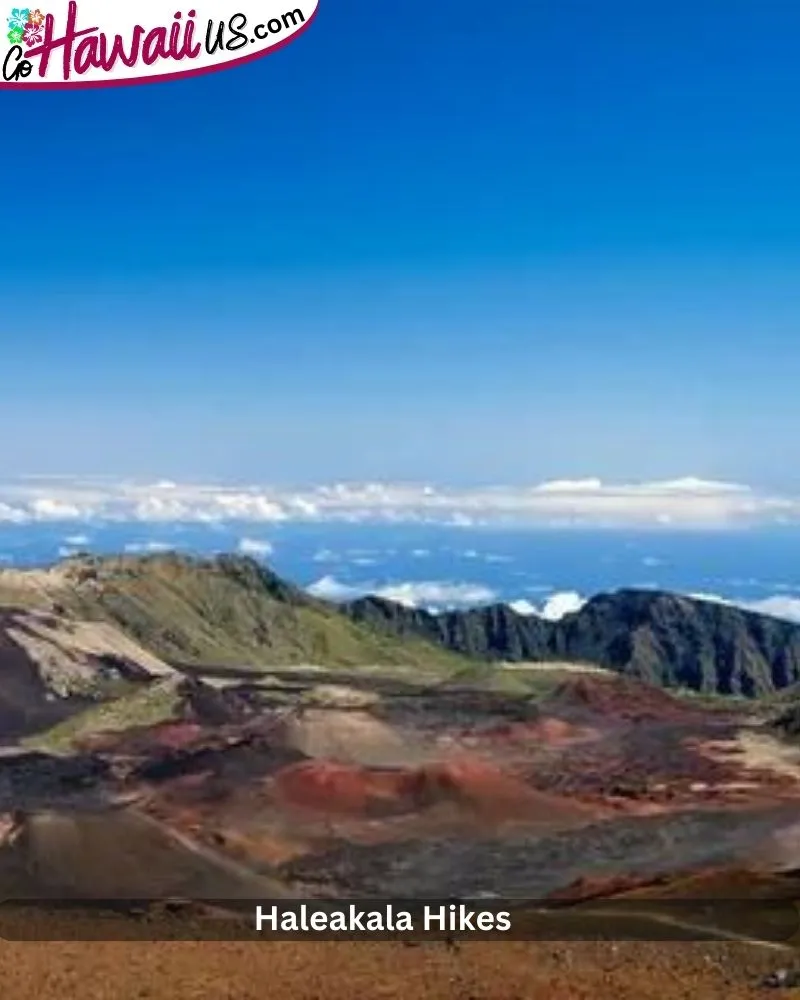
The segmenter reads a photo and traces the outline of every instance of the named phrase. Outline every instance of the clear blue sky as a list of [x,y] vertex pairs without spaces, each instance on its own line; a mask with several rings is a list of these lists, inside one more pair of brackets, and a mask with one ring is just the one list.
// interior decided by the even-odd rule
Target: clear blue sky
[[5,136],[0,172],[7,208],[0,254],[2,365],[0,474],[68,472],[290,481],[342,478],[416,478],[458,482],[535,480],[557,476],[654,477],[691,474],[771,485],[800,484],[800,8],[786,0],[679,0],[668,5],[564,0],[525,2],[322,0],[316,24],[288,48],[242,68],[163,85],[69,93],[3,93]]

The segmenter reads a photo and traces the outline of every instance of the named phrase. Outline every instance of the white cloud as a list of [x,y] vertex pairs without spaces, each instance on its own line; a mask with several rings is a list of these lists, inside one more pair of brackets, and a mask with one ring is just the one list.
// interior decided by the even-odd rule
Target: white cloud
[[775,495],[740,484],[712,481],[690,476],[681,479],[612,484],[594,478],[549,481],[528,486],[503,486],[462,489],[398,483],[334,484],[291,490],[268,485],[236,486],[165,481],[147,483],[106,479],[33,478],[0,484],[0,522],[24,524],[37,521],[177,523],[214,524],[232,523],[271,524],[289,521],[336,522],[427,523],[460,526],[515,525],[537,527],[632,527],[709,529],[774,524],[800,524],[800,495]]
[[525,599],[519,599],[509,603],[509,607],[519,615],[534,616],[539,614],[539,609],[529,601]]
[[44,497],[33,499],[30,504],[30,509],[34,519],[44,521],[67,521],[81,518],[83,511],[79,506],[55,498]]
[[446,523],[447,523],[454,527],[461,527],[466,528],[475,526],[480,524],[482,522],[460,511],[455,511],[449,518]]
[[693,593],[688,596],[695,599],[732,606],[786,620],[800,623],[800,597],[783,594],[779,594],[757,599],[732,599],[709,593]]
[[258,558],[265,558],[273,553],[274,549],[272,544],[267,540],[244,537],[240,540],[238,545],[238,549],[240,553]]
[[548,597],[540,613],[541,617],[553,621],[558,620],[569,614],[579,611],[587,601],[576,592],[572,591],[564,592],[556,592]]
[[513,563],[513,558],[509,556],[492,553],[482,553],[475,549],[467,549],[456,553],[460,558],[476,560],[481,559],[488,563],[495,564]]
[[545,482],[540,484],[535,488],[538,492],[545,493],[573,493],[596,492],[600,491],[603,487],[601,480],[594,478],[579,480],[557,480]]
[[339,561],[339,556],[333,551],[327,549],[323,549],[316,552],[312,558],[314,562],[334,562]]
[[0,521],[5,523],[20,524],[27,524],[33,519],[28,512],[18,507],[15,507],[0,501]]
[[749,602],[743,606],[760,613],[800,623],[800,597],[793,597],[785,595],[776,595],[762,599]]
[[154,541],[136,542],[132,542],[124,544],[124,551],[130,554],[152,554],[173,551],[176,547],[168,543],[152,540]]
[[480,584],[439,581],[404,582],[377,586],[373,584],[347,584],[329,575],[323,577],[307,588],[311,595],[333,601],[349,600],[368,594],[380,597],[410,607],[446,608],[471,606],[492,603],[497,596],[493,590]]
[[579,611],[587,601],[581,595],[573,591],[557,592],[550,593],[542,605],[537,605],[524,598],[513,601],[508,605],[519,614],[539,617],[549,621],[558,621],[566,615]]
[[474,583],[459,583],[436,581],[408,582],[381,587],[377,592],[379,596],[412,607],[423,605],[442,607],[469,606],[492,603],[496,598],[495,591],[483,585]]
[[678,479],[666,481],[657,481],[644,485],[655,492],[668,492],[692,494],[716,494],[720,493],[737,494],[749,492],[749,487],[740,484],[707,480],[690,476]]
[[75,535],[71,535],[64,538],[64,542],[68,545],[74,547],[78,547],[88,545],[90,542],[90,538],[84,534],[77,534]]
[[694,600],[704,601],[713,603],[730,604],[734,604],[734,602],[712,593],[702,592],[692,592],[686,595]]
[[326,575],[313,583],[306,589],[311,595],[324,600],[335,601],[346,601],[362,596],[369,591],[343,583],[332,576]]

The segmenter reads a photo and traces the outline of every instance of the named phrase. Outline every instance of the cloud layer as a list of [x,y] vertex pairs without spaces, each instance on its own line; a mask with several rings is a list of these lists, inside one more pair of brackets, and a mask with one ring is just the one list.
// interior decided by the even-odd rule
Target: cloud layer
[[268,540],[246,537],[239,540],[238,550],[241,554],[251,556],[257,559],[263,559],[271,555],[274,551],[273,546]]
[[317,597],[333,601],[351,600],[368,594],[384,598],[409,607],[425,607],[438,609],[473,606],[493,603],[497,598],[496,592],[482,584],[445,581],[402,582],[377,586],[368,583],[360,584],[347,584],[330,575],[319,579],[308,588],[309,593]]
[[558,621],[566,615],[579,611],[587,601],[575,591],[564,591],[551,593],[541,605],[537,605],[524,598],[510,602],[510,607],[519,614],[526,615],[534,615],[550,621]]
[[456,489],[420,484],[365,483],[323,485],[297,490],[261,485],[243,487],[163,481],[152,483],[66,477],[59,479],[30,479],[0,484],[0,523],[25,525],[32,522],[249,523],[258,524],[300,521],[368,523],[424,523],[469,526],[514,525],[538,527],[635,527],[708,529],[800,523],[800,496],[771,494],[740,484],[708,481],[692,477],[668,481],[612,484],[596,479],[550,481],[528,486],[502,486]]
[[696,599],[709,601],[728,605],[786,620],[800,623],[800,597],[788,595],[773,595],[763,598],[751,600],[737,599],[729,599],[715,594],[701,593],[695,593],[690,595]]

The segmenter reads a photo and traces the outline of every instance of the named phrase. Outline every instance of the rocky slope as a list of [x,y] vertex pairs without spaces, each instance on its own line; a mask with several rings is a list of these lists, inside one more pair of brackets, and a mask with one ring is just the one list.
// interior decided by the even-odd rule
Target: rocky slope
[[139,688],[151,681],[169,682],[179,676],[174,669],[108,623],[79,620],[61,613],[7,608],[0,610],[0,739],[14,738],[58,722],[91,705],[115,699],[123,692]]
[[396,637],[420,637],[453,651],[473,657],[514,662],[560,660],[591,663],[662,686],[684,688],[709,693],[753,697],[788,687],[800,680],[800,625],[717,603],[653,591],[623,590],[594,597],[580,610],[554,623],[519,613],[504,605],[434,615],[372,597],[346,604],[342,610],[355,621],[379,628]]

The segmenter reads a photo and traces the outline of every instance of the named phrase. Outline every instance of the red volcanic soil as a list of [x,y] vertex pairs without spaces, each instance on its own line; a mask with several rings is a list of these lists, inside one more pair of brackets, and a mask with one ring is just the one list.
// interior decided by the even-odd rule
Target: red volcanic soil
[[480,738],[514,743],[533,743],[540,746],[559,747],[594,739],[597,735],[595,731],[588,727],[575,725],[562,719],[554,717],[546,717],[530,722],[511,722],[499,724],[482,732]]
[[484,762],[466,759],[408,769],[380,770],[322,761],[309,761],[287,767],[274,776],[275,793],[286,804],[308,810],[340,815],[401,814],[424,809],[445,801],[459,804],[470,811],[498,818],[504,817],[559,822],[572,822],[595,817],[596,811],[552,794],[537,792],[521,781]]
[[391,806],[404,797],[403,773],[371,771],[367,769],[333,762],[309,760],[283,769],[274,777],[277,794],[287,803],[309,809],[342,814],[360,814],[384,804]]
[[773,873],[733,867],[714,867],[684,874],[676,873],[642,877],[622,875],[608,877],[582,878],[548,896],[550,902],[575,903],[617,897],[642,900],[692,899],[733,900],[760,899],[797,899],[798,879],[792,874]]
[[643,682],[622,677],[595,677],[583,676],[563,682],[543,703],[547,712],[559,716],[566,713],[589,713],[593,716],[606,717],[612,720],[637,721],[655,720],[662,721],[690,721],[708,715],[701,707],[688,704],[663,690],[649,685]]
[[798,881],[796,874],[753,870],[739,867],[711,867],[697,872],[665,874],[651,877],[617,876],[606,878],[581,878],[570,885],[551,894],[548,900],[571,903],[615,897],[622,897],[633,900],[704,899],[718,900],[797,899]]
[[[88,1000],[155,1000],[168,997],[211,1000],[347,1000],[357,996],[379,997],[383,1000],[637,1000],[656,995],[662,1000],[755,1000],[771,995],[794,997],[796,990],[763,990],[759,983],[780,965],[794,966],[792,959],[768,949],[737,943],[560,942],[469,941],[457,950],[442,944],[426,944],[410,951],[400,943],[277,941],[218,942],[73,940],[81,935],[81,926],[73,916],[68,939],[38,932],[51,940],[0,942],[0,969],[4,1000],[59,1000],[73,996]],[[95,920],[84,919],[94,937]]]
[[603,899],[627,893],[639,889],[665,885],[667,879],[663,877],[642,877],[618,875],[607,878],[581,878],[562,889],[556,891],[547,898],[551,901],[556,902],[572,903],[586,901],[594,899]]
[[150,731],[150,736],[154,745],[160,748],[171,749],[181,749],[189,746],[201,737],[204,728],[199,724],[186,722],[175,722],[153,727]]
[[203,737],[205,730],[200,724],[189,722],[168,722],[147,727],[133,728],[122,733],[114,732],[92,734],[78,741],[80,748],[87,751],[135,754],[148,754],[155,750],[178,750],[187,748]]

